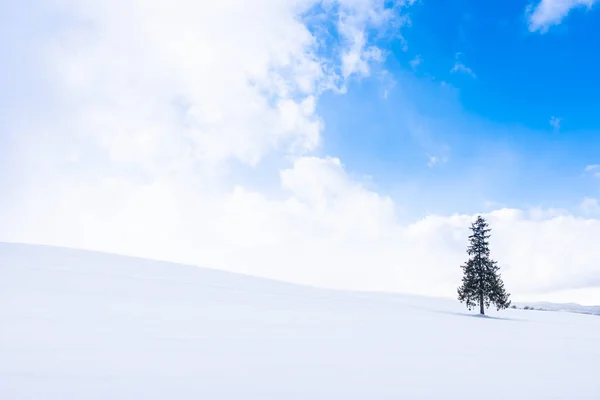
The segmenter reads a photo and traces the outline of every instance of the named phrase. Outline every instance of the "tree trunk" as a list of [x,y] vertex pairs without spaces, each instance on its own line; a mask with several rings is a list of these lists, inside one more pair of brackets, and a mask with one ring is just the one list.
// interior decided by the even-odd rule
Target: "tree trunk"
[[485,315],[484,305],[483,294],[480,294],[479,302],[480,308],[480,315]]
[[480,315],[485,315],[484,304],[484,300],[483,279],[483,263],[481,258],[482,258],[481,254],[479,254],[479,263],[478,261],[479,267],[479,297]]

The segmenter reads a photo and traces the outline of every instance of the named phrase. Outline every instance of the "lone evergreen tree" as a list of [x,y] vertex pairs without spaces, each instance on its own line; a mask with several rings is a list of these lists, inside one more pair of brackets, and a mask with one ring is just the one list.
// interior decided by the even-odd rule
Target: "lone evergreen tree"
[[470,257],[468,261],[461,267],[464,271],[464,275],[462,279],[462,284],[458,289],[458,301],[466,303],[467,308],[470,310],[478,304],[481,316],[485,314],[485,309],[494,304],[498,310],[508,308],[510,305],[509,294],[505,292],[504,284],[501,279],[497,262],[491,259],[488,240],[490,236],[489,232],[491,231],[484,217],[478,216],[476,221],[471,226],[472,233],[469,237],[470,243],[466,251]]

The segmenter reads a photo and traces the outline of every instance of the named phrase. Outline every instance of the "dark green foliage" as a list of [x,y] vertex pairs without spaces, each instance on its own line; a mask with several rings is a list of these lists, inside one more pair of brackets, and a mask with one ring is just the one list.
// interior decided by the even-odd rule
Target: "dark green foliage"
[[458,289],[458,297],[459,301],[464,302],[469,310],[470,310],[479,304],[480,314],[485,314],[485,309],[494,304],[498,310],[506,308],[510,306],[509,294],[505,292],[504,284],[501,279],[497,262],[491,259],[488,240],[490,236],[490,230],[487,223],[483,217],[479,216],[471,226],[472,233],[469,237],[470,243],[466,251],[470,257],[466,264],[461,267],[464,272],[462,280],[462,284]]

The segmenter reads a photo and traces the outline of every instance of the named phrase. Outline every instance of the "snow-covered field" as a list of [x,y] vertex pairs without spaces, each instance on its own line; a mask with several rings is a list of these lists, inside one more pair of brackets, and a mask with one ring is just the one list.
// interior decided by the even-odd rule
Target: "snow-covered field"
[[0,244],[0,399],[216,399],[268,400],[315,399],[488,399],[600,399],[600,317],[568,313],[512,310],[492,314],[491,318],[472,317],[458,302],[401,295],[338,292],[308,288],[199,268],[79,251],[33,246]]

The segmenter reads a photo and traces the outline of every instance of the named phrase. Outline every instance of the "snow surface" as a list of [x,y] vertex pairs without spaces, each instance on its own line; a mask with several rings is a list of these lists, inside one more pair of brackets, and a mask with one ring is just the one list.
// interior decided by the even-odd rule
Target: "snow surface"
[[401,295],[327,291],[199,268],[75,250],[0,243],[0,398],[4,400],[23,399],[279,399],[355,399],[600,399],[598,367],[600,360],[600,316],[535,311],[507,310],[483,319],[472,315],[456,301]]

